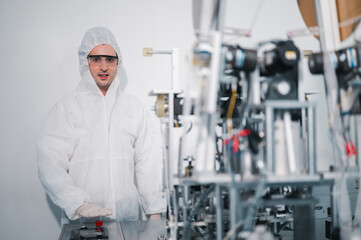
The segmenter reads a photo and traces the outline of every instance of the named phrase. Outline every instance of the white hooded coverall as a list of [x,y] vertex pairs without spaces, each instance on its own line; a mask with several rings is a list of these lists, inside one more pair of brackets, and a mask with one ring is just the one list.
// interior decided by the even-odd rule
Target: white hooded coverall
[[[80,218],[75,211],[85,202],[89,202],[105,208],[113,208],[113,218],[119,221],[131,221],[139,219],[139,213],[143,210],[145,214],[149,214],[165,212],[165,200],[162,190],[162,140],[159,129],[155,127],[151,114],[137,98],[126,94],[122,90],[126,83],[126,78],[122,63],[121,54],[115,38],[107,28],[92,28],[85,34],[78,52],[80,64],[81,81],[74,92],[56,103],[49,115],[37,142],[38,158],[38,171],[40,180],[52,201],[62,209],[71,220]],[[91,75],[86,57],[92,49],[99,44],[108,44],[114,48],[119,58],[118,73],[104,97]]]

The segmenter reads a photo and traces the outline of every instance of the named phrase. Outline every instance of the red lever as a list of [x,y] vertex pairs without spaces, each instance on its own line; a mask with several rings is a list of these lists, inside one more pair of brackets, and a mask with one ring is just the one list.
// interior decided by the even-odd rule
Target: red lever
[[346,149],[347,157],[354,156],[358,155],[357,154],[356,148],[354,144],[352,143],[354,142],[347,142],[345,147]]
[[235,135],[234,135],[229,138],[224,140],[223,142],[223,146],[227,145],[229,142],[233,141],[233,151],[234,153],[238,152],[239,138],[242,137],[246,136],[251,134],[251,131],[249,129],[245,129],[240,131]]

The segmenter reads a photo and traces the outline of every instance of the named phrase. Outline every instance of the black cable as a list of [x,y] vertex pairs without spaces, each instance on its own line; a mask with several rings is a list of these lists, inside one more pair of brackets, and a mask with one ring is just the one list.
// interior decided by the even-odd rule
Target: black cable
[[219,138],[221,141],[222,139],[223,138],[216,136],[216,143],[215,141],[216,147],[217,156],[216,160],[219,162],[220,168],[220,172],[223,172],[224,170],[224,162],[222,160],[221,156],[222,156],[219,150],[218,146],[218,142]]

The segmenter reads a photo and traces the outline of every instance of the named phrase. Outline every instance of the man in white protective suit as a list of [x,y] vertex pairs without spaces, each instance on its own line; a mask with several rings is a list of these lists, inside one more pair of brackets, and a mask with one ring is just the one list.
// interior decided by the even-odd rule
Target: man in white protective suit
[[149,219],[160,219],[160,214],[166,210],[165,198],[162,191],[162,138],[151,114],[141,102],[133,96],[125,94],[122,90],[126,83],[126,77],[122,62],[121,53],[113,34],[107,28],[92,28],[87,31],[78,50],[80,66],[81,81],[74,92],[57,102],[51,111],[37,142],[39,178],[46,192],[53,202],[63,210],[69,219],[74,220],[83,217],[87,218],[105,216],[120,221],[130,221],[141,220],[141,216],[147,215]]

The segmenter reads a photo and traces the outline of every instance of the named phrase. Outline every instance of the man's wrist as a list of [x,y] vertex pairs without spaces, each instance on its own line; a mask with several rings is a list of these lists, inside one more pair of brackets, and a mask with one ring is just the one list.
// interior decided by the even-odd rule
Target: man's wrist
[[151,214],[147,215],[150,217],[147,219],[152,220],[160,220],[161,218],[161,213],[153,213],[155,214]]

